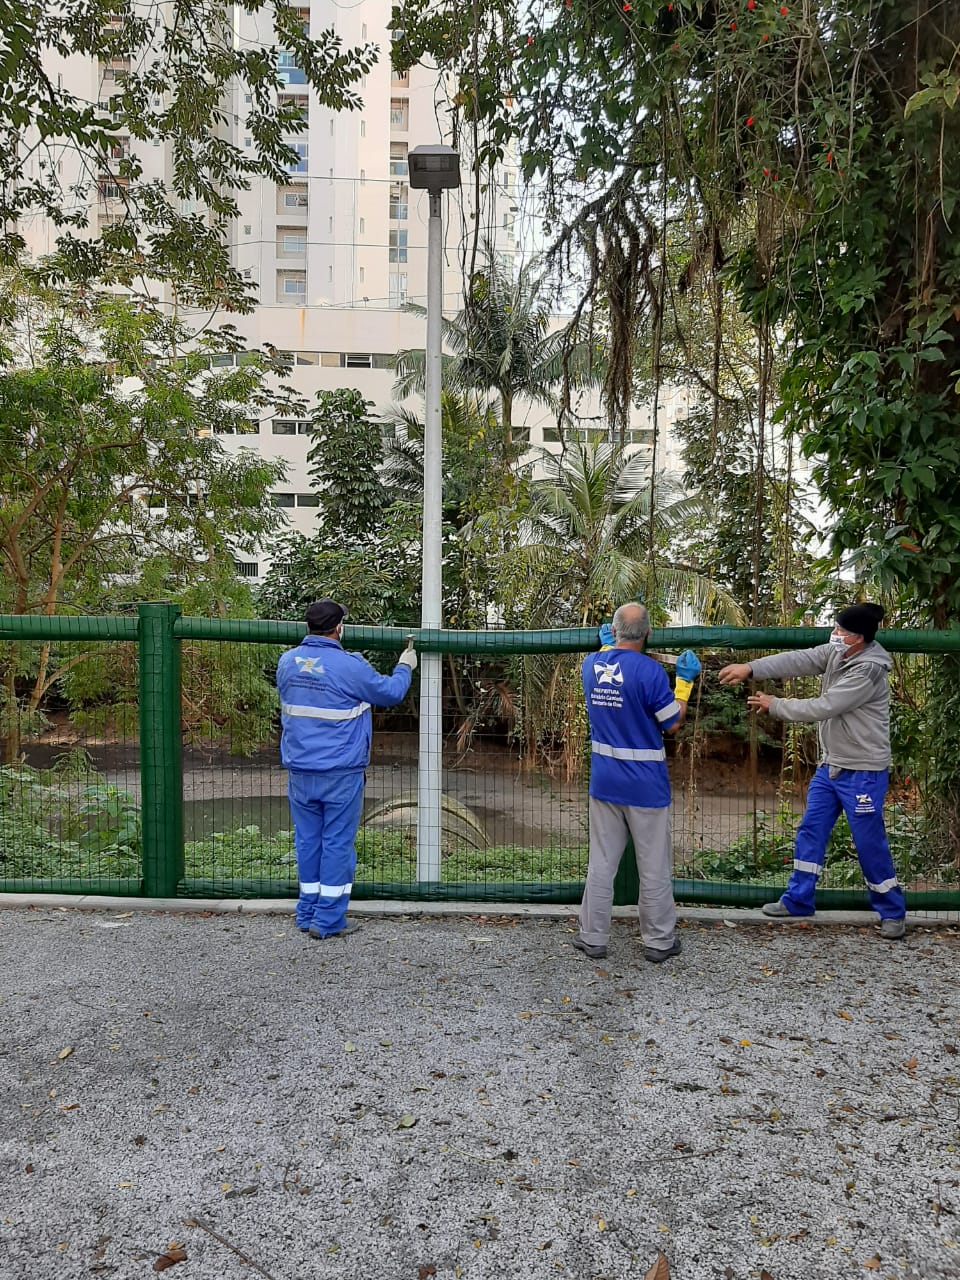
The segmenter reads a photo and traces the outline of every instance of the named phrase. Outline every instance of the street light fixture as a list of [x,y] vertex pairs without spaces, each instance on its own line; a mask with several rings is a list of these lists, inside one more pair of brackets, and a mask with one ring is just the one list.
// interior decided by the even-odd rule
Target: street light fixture
[[[421,145],[408,152],[410,188],[429,191],[427,282],[427,328],[425,358],[424,480],[422,538],[422,591],[421,630],[442,628],[442,445],[441,406],[442,312],[442,191],[460,187],[459,154],[445,145]],[[418,790],[417,881],[441,881],[442,715],[442,661],[440,652],[423,652],[421,659]]]

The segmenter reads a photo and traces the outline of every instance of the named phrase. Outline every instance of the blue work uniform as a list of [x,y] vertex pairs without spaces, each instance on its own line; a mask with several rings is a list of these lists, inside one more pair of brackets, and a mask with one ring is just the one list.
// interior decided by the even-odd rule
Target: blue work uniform
[[589,852],[587,873],[579,915],[581,940],[592,946],[605,946],[609,937],[614,879],[629,838],[633,841],[639,881],[638,918],[644,945],[661,951],[673,946],[676,934],[676,911],[672,891],[669,810],[671,796],[663,734],[677,724],[682,710],[659,663],[638,651],[613,647],[589,654],[582,664],[582,679],[591,735],[591,771],[589,793]]
[[372,736],[372,706],[394,706],[402,701],[410,686],[411,669],[399,662],[390,676],[380,675],[361,655],[345,651],[337,640],[325,636],[307,635],[299,646],[282,654],[276,672],[281,705],[281,760],[288,773],[288,797],[294,828],[299,886],[295,923],[303,931],[312,927],[326,937],[343,929],[356,865],[355,839],[362,813],[365,768],[369,762]]
[[649,808],[669,807],[671,798],[663,734],[677,722],[681,712],[662,666],[643,653],[626,649],[611,649],[589,654],[582,664],[582,678],[591,734],[591,757],[590,796],[608,803]]
[[875,640],[849,657],[829,644],[757,659],[749,663],[754,679],[820,676],[819,696],[801,699],[772,697],[769,715],[792,723],[818,723],[821,760],[808,788],[806,808],[796,836],[793,872],[781,900],[792,915],[813,915],[817,883],[823,871],[829,837],[842,812],[846,815],[872,907],[882,919],[903,919],[906,910],[905,897],[896,873],[884,825],[883,811],[891,760],[889,724],[889,675],[893,659]]

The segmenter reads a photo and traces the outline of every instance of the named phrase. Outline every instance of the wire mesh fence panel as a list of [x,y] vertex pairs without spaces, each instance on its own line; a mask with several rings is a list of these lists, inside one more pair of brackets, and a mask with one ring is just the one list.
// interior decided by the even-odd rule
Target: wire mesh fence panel
[[180,716],[182,738],[184,877],[180,892],[195,896],[236,893],[295,896],[297,880],[293,833],[286,796],[287,776],[281,765],[278,746],[280,722],[275,676],[281,645],[191,639],[182,641]]
[[[459,652],[442,654],[441,711],[438,721],[442,759],[439,775],[428,780],[417,770],[426,709],[422,682],[415,677],[408,706],[378,717],[371,766],[368,770],[364,818],[358,844],[357,894],[379,894],[407,885],[410,893],[473,898],[530,899],[549,893],[563,897],[563,885],[576,886],[586,872],[586,800],[581,778],[583,741],[576,729],[579,658],[574,654],[522,655],[499,650],[497,633],[487,631],[462,642]],[[418,839],[418,812],[429,806],[439,827],[439,868],[425,860],[422,837]],[[562,708],[546,707],[540,691],[551,679]]]
[[[748,682],[734,687],[719,685],[715,675],[727,662],[748,662],[762,652],[703,653],[703,677],[672,755],[674,870],[683,896],[690,900],[756,903],[781,895],[794,867],[796,833],[805,809],[808,787],[821,755],[817,723],[790,723],[747,708],[747,694],[755,688],[785,698],[808,699],[818,696],[818,677]],[[930,677],[939,655],[894,654],[890,703],[892,763],[884,810],[884,825],[900,884],[933,909],[949,906],[959,887],[957,829],[943,812],[934,772],[938,746],[929,721]],[[847,819],[841,814],[829,838],[816,898],[825,905],[868,905],[864,878]]]
[[[131,618],[0,618],[0,878],[3,888],[199,896],[295,896],[298,890],[297,853],[280,748],[281,718],[275,675],[279,658],[303,640],[303,624],[184,619],[170,606],[146,604]],[[587,803],[591,750],[579,667],[597,641],[590,631],[417,633],[422,658],[409,686],[396,678],[406,635],[397,628],[354,626],[344,636],[392,685],[394,706],[355,709],[372,740],[357,834],[353,896],[575,902],[588,866]],[[822,639],[820,633],[687,631],[655,635],[654,647],[669,670],[674,649],[696,642],[704,665],[680,733],[667,739],[676,893],[682,901],[756,905],[781,894],[794,865],[794,841],[820,754],[815,724],[787,722],[746,706],[752,688],[803,700],[818,694],[817,676],[725,686],[717,678],[722,665],[763,655],[742,647],[753,639],[796,648]],[[948,635],[900,632],[890,635],[892,766],[884,813],[895,868],[913,909],[943,909],[958,917],[960,726],[949,711],[957,661]],[[820,906],[866,906],[863,876],[847,823],[842,816],[830,836],[816,898]],[[617,900],[630,901],[629,877],[620,876]]]
[[0,640],[0,733],[3,763],[0,767],[0,888],[10,891],[58,891],[124,894],[141,892],[141,828],[138,716],[138,656],[135,642],[105,638],[78,640],[50,638]]

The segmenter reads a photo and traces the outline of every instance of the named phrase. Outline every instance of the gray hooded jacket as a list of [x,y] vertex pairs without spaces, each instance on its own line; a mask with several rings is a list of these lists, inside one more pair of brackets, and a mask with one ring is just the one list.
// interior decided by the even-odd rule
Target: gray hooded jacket
[[749,664],[756,679],[816,675],[821,675],[820,696],[807,699],[773,697],[769,715],[786,721],[808,723],[820,722],[820,763],[853,770],[883,770],[889,768],[891,760],[889,725],[889,672],[892,667],[892,658],[877,642],[871,642],[860,652],[847,659],[829,644],[754,660]]

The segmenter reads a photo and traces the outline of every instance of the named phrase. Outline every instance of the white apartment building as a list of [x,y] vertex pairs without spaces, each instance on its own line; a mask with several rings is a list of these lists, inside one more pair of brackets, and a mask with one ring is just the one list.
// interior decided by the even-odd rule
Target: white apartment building
[[[301,5],[302,20],[318,30],[332,27],[347,47],[372,42],[380,47],[379,59],[358,87],[364,107],[338,114],[320,106],[292,57],[280,56],[281,98],[301,109],[308,128],[289,140],[299,156],[283,186],[259,179],[237,197],[241,208],[231,247],[235,266],[256,285],[260,302],[253,314],[236,321],[250,351],[272,346],[295,354],[291,384],[309,401],[317,391],[353,386],[381,411],[393,401],[392,359],[399,349],[425,346],[425,319],[402,308],[406,301],[426,302],[427,192],[410,190],[407,152],[417,145],[443,142],[444,107],[434,73],[418,67],[398,76],[390,65],[390,0],[361,0],[349,6],[333,0],[312,0]],[[477,222],[502,256],[518,255],[518,178],[515,168],[504,164],[497,181],[484,189],[482,209],[472,208],[473,185],[445,194],[445,314],[462,308],[462,260]],[[255,448],[263,457],[284,459],[289,478],[275,489],[274,500],[298,531],[312,533],[317,512],[306,468],[307,424],[289,418],[251,424],[251,432],[224,442],[227,448]],[[125,66],[51,57],[50,73],[83,97],[103,102],[109,99]],[[515,408],[516,431],[534,446],[560,447],[556,424],[544,408],[520,405]],[[688,391],[664,387],[658,408],[658,466],[670,465],[670,424],[688,411]],[[119,215],[122,206],[117,179],[103,174],[90,226],[100,228]],[[234,39],[250,46],[272,40],[265,13],[251,15],[238,6],[234,11]],[[228,105],[236,145],[252,146],[245,124],[253,105],[241,86]],[[170,179],[171,158],[164,147],[139,144],[145,179]],[[653,434],[649,408],[636,412],[629,436],[632,445],[650,451]],[[55,230],[39,219],[25,230],[32,252],[51,249]],[[582,405],[585,425],[603,426],[596,395]],[[267,567],[263,556],[240,565],[243,575],[258,579]],[[65,152],[61,165],[79,167],[79,159]],[[132,143],[120,138],[117,157]]]

